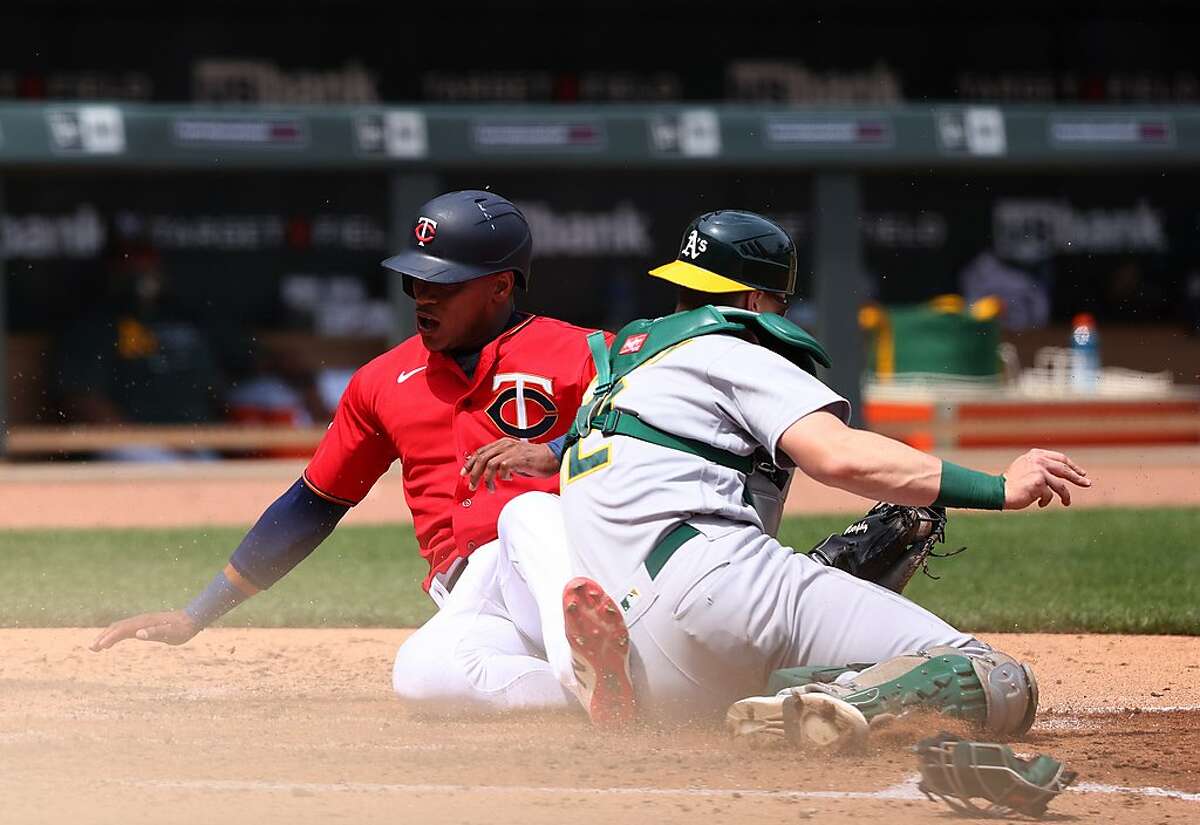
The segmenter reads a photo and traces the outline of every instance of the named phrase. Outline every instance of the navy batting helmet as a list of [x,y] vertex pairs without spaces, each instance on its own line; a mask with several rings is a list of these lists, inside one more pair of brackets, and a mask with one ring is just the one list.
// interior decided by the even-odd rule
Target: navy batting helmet
[[412,279],[441,284],[455,284],[506,271],[513,271],[520,286],[526,289],[529,283],[532,240],[528,224],[523,214],[508,200],[491,192],[476,190],[464,190],[439,195],[422,206],[415,219],[406,250],[383,261],[382,266],[404,276],[404,291],[412,297]]

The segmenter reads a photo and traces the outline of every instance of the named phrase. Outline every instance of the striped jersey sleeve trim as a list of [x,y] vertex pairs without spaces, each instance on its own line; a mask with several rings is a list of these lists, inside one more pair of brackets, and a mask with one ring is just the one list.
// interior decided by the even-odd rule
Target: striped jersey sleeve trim
[[319,488],[310,480],[305,472],[302,476],[302,480],[307,488],[319,497],[329,502],[343,506],[350,507],[354,507],[358,502],[338,497],[325,492]]

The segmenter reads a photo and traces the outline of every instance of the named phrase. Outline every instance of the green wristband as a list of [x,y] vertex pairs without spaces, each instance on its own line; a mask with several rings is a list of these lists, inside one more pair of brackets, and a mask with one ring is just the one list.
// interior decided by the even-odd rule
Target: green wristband
[[1002,510],[1005,502],[1005,480],[1003,475],[991,475],[977,471],[943,460],[941,478],[938,496],[933,504],[945,507]]

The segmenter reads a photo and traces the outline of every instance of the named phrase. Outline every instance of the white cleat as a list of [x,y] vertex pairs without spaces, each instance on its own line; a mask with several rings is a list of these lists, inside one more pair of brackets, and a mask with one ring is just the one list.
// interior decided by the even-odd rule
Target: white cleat
[[864,715],[857,708],[841,699],[820,692],[797,693],[785,698],[783,709],[785,737],[792,746],[805,749],[848,751],[861,749],[865,745],[870,727]]
[[754,746],[782,745],[785,740],[783,713],[784,695],[751,697],[738,701],[731,705],[726,714],[725,725],[730,735]]
[[744,739],[754,746],[786,745],[804,750],[849,751],[861,749],[865,745],[870,727],[864,715],[852,705],[836,697],[817,691],[801,689],[784,692],[776,696],[752,697],[735,702],[726,713],[726,727],[734,738]]

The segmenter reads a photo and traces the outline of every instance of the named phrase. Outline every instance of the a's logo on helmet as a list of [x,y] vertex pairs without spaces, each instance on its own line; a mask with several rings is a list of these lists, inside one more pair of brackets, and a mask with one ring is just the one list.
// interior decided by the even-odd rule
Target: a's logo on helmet
[[553,398],[553,379],[522,373],[506,373],[494,375],[493,390],[499,390],[485,412],[501,433],[514,438],[531,439],[544,435],[552,429],[559,418],[559,414]]
[[698,230],[692,230],[687,237],[684,245],[680,253],[680,257],[687,256],[694,261],[699,255],[707,250],[708,243],[707,239],[700,238]]
[[423,247],[430,243],[435,239],[437,230],[437,221],[424,216],[418,218],[414,228],[414,234],[418,242],[419,246]]

